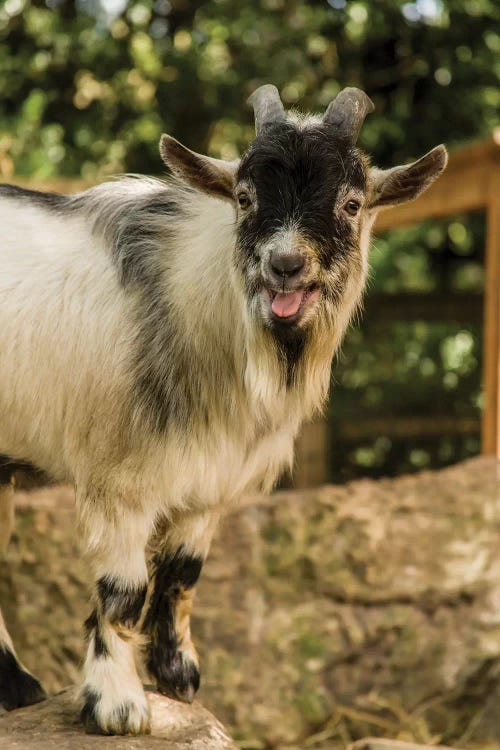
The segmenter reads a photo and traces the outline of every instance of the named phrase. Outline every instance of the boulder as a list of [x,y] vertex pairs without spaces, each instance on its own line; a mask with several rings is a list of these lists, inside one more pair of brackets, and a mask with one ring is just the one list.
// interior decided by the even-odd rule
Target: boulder
[[[371,734],[430,744],[500,743],[500,470],[495,459],[476,458],[444,470],[376,481],[367,480],[310,490],[281,492],[269,497],[248,498],[223,524],[204,569],[194,608],[193,634],[201,655],[202,685],[199,697],[245,748],[342,746]],[[79,559],[71,492],[64,487],[19,496],[17,529],[0,580],[0,588],[15,642],[23,659],[51,693],[76,680],[82,656],[82,622],[88,611],[87,575]]]
[[151,708],[151,735],[132,737],[111,737],[86,735],[78,718],[78,708],[74,688],[69,688],[40,703],[4,714],[0,720],[0,747],[4,750],[157,750],[234,750],[238,749],[213,715],[196,702],[190,705],[179,703],[157,693],[148,691],[147,695]]

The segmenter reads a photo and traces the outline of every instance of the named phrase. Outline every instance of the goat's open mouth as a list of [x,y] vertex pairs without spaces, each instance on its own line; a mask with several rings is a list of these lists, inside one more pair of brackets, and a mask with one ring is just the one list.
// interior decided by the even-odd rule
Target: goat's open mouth
[[290,323],[297,321],[304,311],[318,299],[320,293],[319,286],[313,285],[307,288],[288,291],[284,292],[271,289],[265,288],[264,292],[268,299],[270,304],[272,316],[275,321]]

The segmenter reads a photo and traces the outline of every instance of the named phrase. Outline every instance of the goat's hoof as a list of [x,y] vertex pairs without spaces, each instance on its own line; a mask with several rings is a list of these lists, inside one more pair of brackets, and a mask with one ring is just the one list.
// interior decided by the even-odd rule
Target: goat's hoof
[[84,705],[81,711],[80,718],[87,734],[112,735],[137,735],[150,733],[150,716],[149,707],[145,694],[142,701],[134,702],[123,700],[113,705],[106,696],[100,695],[93,690],[84,689]]
[[13,653],[9,649],[5,649],[0,648],[0,703],[6,710],[10,710],[31,705],[39,702],[43,700],[47,697],[45,692],[39,681],[32,675],[21,667]]
[[166,664],[157,665],[151,670],[155,676],[159,692],[173,699],[186,703],[192,703],[200,684],[200,674],[198,665],[192,658],[189,652],[177,651],[173,659]]

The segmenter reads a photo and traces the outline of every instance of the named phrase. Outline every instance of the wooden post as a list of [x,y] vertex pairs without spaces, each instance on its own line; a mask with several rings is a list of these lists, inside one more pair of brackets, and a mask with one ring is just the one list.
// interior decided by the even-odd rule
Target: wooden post
[[500,163],[492,162],[487,209],[487,236],[485,266],[484,325],[484,367],[483,371],[484,403],[482,426],[482,453],[486,455],[495,455],[500,461]]
[[295,457],[295,463],[292,475],[293,487],[301,489],[315,487],[325,483],[327,479],[328,424],[326,420],[321,419],[304,425],[296,442]]

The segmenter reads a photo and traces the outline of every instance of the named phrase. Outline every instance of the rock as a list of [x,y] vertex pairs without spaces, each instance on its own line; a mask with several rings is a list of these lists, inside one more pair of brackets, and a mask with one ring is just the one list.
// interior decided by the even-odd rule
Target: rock
[[164,750],[237,750],[236,746],[213,715],[196,702],[190,705],[180,703],[153,692],[147,693],[151,708],[152,724],[152,735],[136,737],[105,737],[85,734],[78,718],[78,709],[74,688],[68,688],[41,703],[4,714],[0,719],[0,747],[4,750],[151,750],[156,748]]
[[[373,733],[426,744],[495,743],[500,738],[500,473],[495,459],[477,458],[445,470],[379,481],[362,480],[345,485],[252,498],[227,518],[214,544],[197,593],[192,631],[201,656],[202,687],[198,697],[246,748],[290,746],[319,748],[343,745]],[[20,497],[17,532],[9,551],[9,563],[0,574],[0,596],[9,603],[7,615],[20,656],[52,692],[77,679],[82,653],[82,621],[88,613],[86,572],[78,558],[71,492],[63,487]]]
[[348,750],[454,750],[453,748],[440,745],[425,745],[405,742],[401,741],[368,737],[350,744]]

